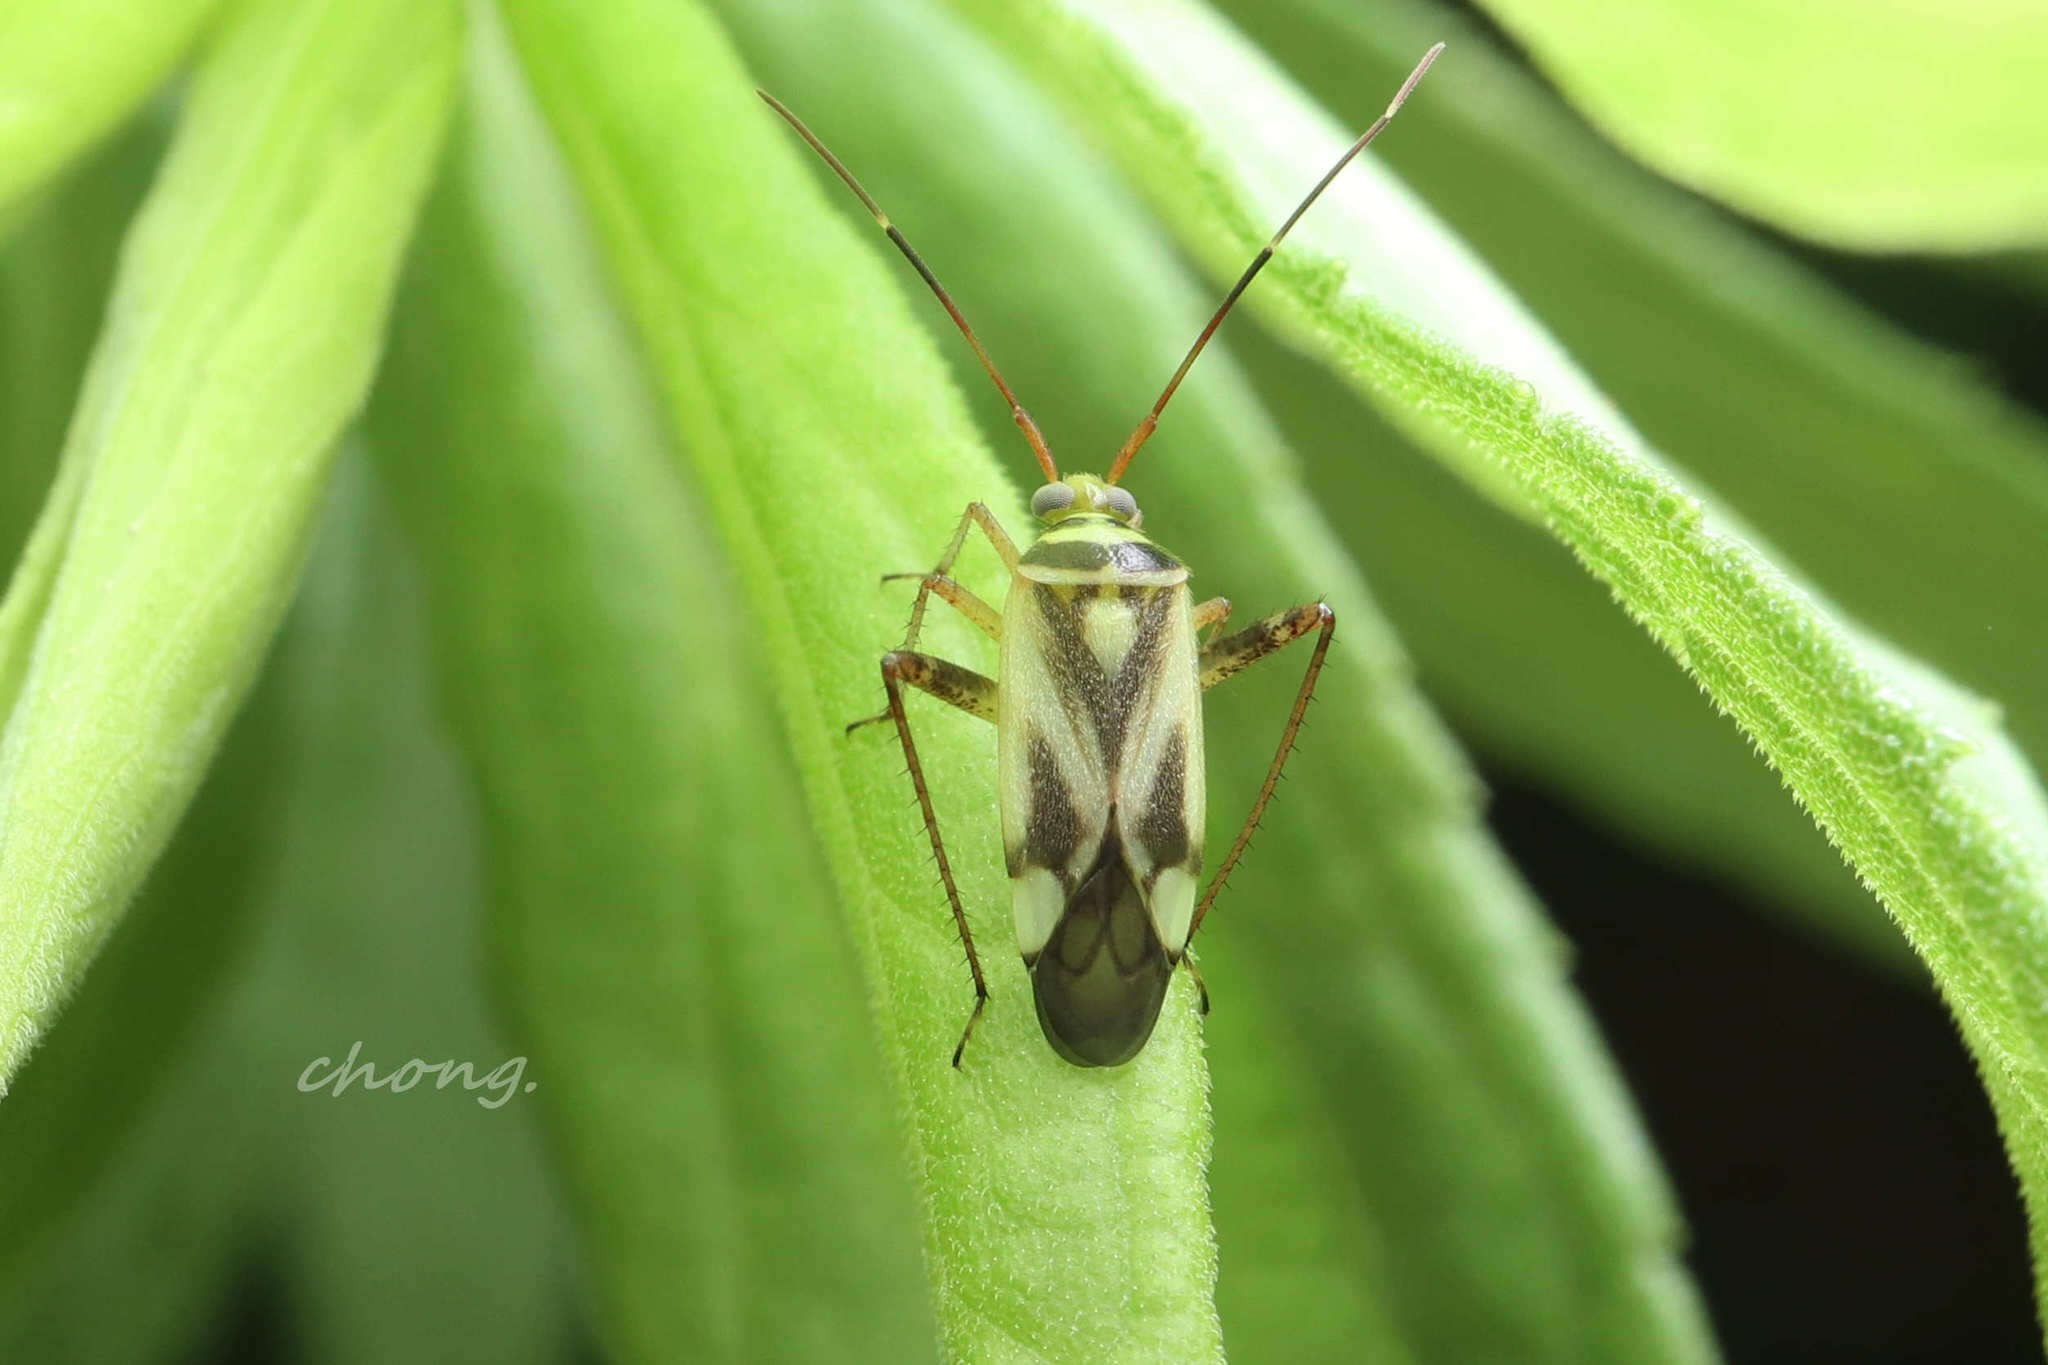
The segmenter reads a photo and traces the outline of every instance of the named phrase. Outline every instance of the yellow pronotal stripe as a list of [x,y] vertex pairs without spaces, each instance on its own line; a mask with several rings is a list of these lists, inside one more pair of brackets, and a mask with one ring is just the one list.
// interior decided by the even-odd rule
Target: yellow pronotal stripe
[[1105,517],[1078,517],[1048,528],[1041,534],[1035,544],[1042,545],[1073,541],[1113,541],[1131,543],[1140,542],[1149,543],[1149,538],[1140,530]]

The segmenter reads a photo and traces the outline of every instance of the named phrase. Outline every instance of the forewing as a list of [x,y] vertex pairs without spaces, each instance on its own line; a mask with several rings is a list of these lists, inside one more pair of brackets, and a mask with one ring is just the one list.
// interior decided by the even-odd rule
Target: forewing
[[1177,961],[1186,945],[1199,886],[1205,813],[1204,759],[1198,657],[1190,594],[1184,586],[1150,589],[1136,616],[1137,627],[1118,690],[1128,698],[1111,797],[1117,808],[1126,866],[1142,893],[1161,944],[1169,958]]
[[1020,952],[1032,962],[1048,941],[1068,902],[1094,866],[1107,828],[1111,798],[1102,727],[1107,701],[1107,677],[1080,637],[1072,592],[1019,577],[1005,603],[999,694],[999,780],[1002,822]]

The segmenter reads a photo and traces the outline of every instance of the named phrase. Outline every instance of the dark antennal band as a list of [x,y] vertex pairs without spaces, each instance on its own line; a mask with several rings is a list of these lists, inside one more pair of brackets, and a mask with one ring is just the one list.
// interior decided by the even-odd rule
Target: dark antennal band
[[1387,126],[1445,47],[1440,42],[1428,50],[1395,95],[1383,114],[1349,147],[1292,212],[1235,283],[1161,393],[1151,411],[1124,443],[1106,477],[1106,483],[1117,484],[1140,448],[1156,428],[1159,417],[1195,361],[1242,293],[1271,257],[1289,231],[1349,163]]
[[933,292],[957,326],[989,376],[1011,408],[1013,418],[1033,450],[1049,483],[1059,481],[1058,469],[1040,429],[1000,375],[989,354],[937,278],[882,209],[844,165],[793,112],[768,92],[757,89],[757,94],[798,133],[852,191]]

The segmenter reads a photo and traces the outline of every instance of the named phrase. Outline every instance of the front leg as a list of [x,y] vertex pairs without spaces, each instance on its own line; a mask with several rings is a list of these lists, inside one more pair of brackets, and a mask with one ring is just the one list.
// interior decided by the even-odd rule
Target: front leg
[[[962,588],[956,590],[973,601],[980,612],[965,606],[940,584],[951,584],[950,571],[963,546],[970,527],[979,525],[1007,569],[1014,573],[1020,557],[1014,543],[984,504],[975,501],[967,506],[940,560],[930,574],[923,575],[920,589],[914,603],[903,646],[903,651],[915,651],[929,597],[934,591],[962,606],[965,613],[985,630],[990,629],[983,615],[995,617],[993,610]],[[901,575],[889,575],[884,582]]]
[[1319,602],[1272,614],[1250,627],[1202,649],[1199,659],[1202,688],[1207,689],[1313,631],[1320,632],[1270,768],[1243,826],[1190,922],[1190,941],[1245,850],[1271,798],[1296,739],[1335,630],[1335,612],[1326,604]]
[[1209,631],[1208,638],[1202,642],[1204,647],[1214,643],[1220,635],[1231,614],[1231,604],[1228,599],[1219,596],[1196,604],[1192,609],[1192,623],[1196,632]]
[[942,573],[935,572],[930,574],[904,573],[883,575],[883,583],[913,579],[920,581],[923,594],[935,594],[950,604],[980,630],[994,640],[1001,641],[1002,615],[976,594],[952,578]]

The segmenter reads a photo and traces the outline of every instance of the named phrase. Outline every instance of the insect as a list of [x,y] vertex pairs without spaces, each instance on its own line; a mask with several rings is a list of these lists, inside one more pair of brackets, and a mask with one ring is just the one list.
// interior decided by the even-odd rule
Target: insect
[[[852,191],[936,296],[1005,400],[1047,479],[1030,504],[1044,529],[1023,552],[982,503],[969,504],[932,572],[885,576],[920,581],[903,644],[880,659],[888,709],[846,727],[893,721],[971,973],[976,998],[951,1060],[957,1068],[990,993],[943,842],[904,703],[907,686],[998,726],[1000,813],[1017,938],[1045,1038],[1061,1058],[1083,1067],[1118,1066],[1138,1056],[1152,1032],[1175,968],[1192,973],[1206,1014],[1209,995],[1186,949],[1258,826],[1293,746],[1333,637],[1336,614],[1321,601],[1277,612],[1233,634],[1222,634],[1232,607],[1223,597],[1194,602],[1185,565],[1145,536],[1136,499],[1119,483],[1201,351],[1289,231],[1347,164],[1386,127],[1443,49],[1439,43],[1424,55],[1382,114],[1312,188],[1230,289],[1146,416],[1121,447],[1105,476],[1060,473],[1045,439],[936,275],[841,161],[782,102],[759,92]],[[1312,637],[1316,640],[1273,760],[1239,834],[1199,901],[1205,819],[1201,693],[1291,643]],[[996,680],[916,648],[932,596],[947,602],[1000,645]],[[970,532],[978,526],[1011,573],[1001,612],[949,576]]]

